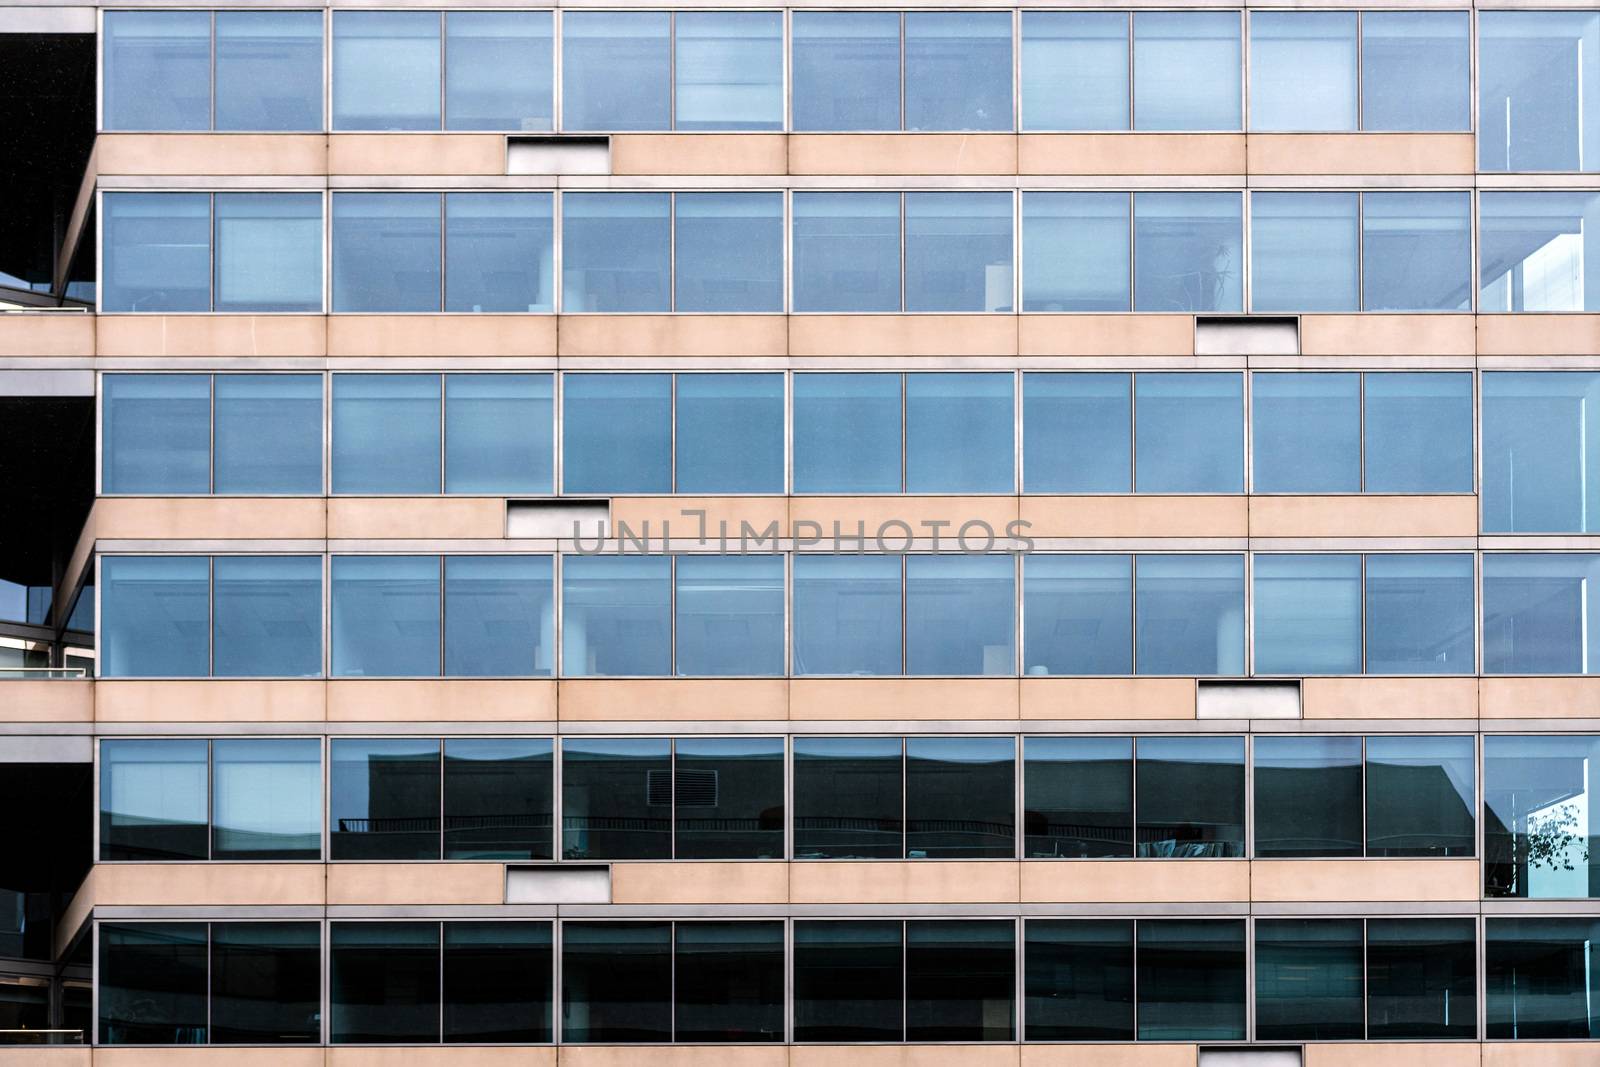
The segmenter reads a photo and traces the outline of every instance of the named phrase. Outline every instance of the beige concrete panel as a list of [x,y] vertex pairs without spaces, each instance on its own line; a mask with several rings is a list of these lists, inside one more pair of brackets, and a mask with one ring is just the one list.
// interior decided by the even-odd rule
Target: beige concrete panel
[[1161,1044],[1083,1045],[1069,1044],[1065,1045],[1026,1045],[1022,1047],[1021,1067],[1195,1067],[1198,1057],[1197,1045]]
[[1250,175],[1278,174],[1291,175],[1356,174],[1472,174],[1477,164],[1472,134],[1357,133],[1251,134],[1247,140],[1247,164]]
[[1485,1042],[1480,1046],[1482,1067],[1594,1067],[1596,1060],[1596,1049],[1593,1042],[1544,1042],[1519,1041],[1515,1042]]
[[[404,1047],[371,1047],[333,1046],[326,1049],[326,1067],[555,1067],[558,1061],[558,1053],[555,1047],[521,1046],[469,1046],[435,1045]],[[566,1062],[568,1050],[560,1052],[561,1062]]]
[[327,717],[329,721],[480,722],[550,722],[556,718],[556,682],[546,679],[426,679],[334,679],[327,682]]
[[782,679],[674,679],[570,679],[559,682],[557,713],[562,721],[777,721],[787,718],[787,682]]
[[895,678],[794,678],[790,683],[790,716],[791,720],[1017,720],[1019,712],[1018,684],[1016,678],[970,678],[948,679]]
[[1478,715],[1478,681],[1471,677],[1373,677],[1354,678],[1305,678],[1301,684],[1303,718],[1308,719],[1473,719]]
[[1245,135],[1236,133],[1038,133],[1019,136],[1019,173],[1027,175],[1242,175],[1246,169]]
[[1467,314],[1391,315],[1387,314],[1306,314],[1300,318],[1300,344],[1302,356],[1392,355],[1409,356],[1471,355],[1475,353],[1476,337],[1474,316]]
[[324,356],[327,349],[326,318],[315,315],[160,315],[126,314],[99,316],[97,326],[97,354],[101,356],[131,357],[156,356],[205,358],[209,357]]
[[1600,677],[1484,677],[1479,680],[1479,704],[1481,717],[1485,719],[1572,718],[1600,717]]
[[328,155],[326,138],[319,134],[261,134],[157,133],[113,134],[101,133],[95,142],[98,175],[164,175],[189,176],[238,175],[261,176],[326,174]]
[[0,356],[91,356],[95,354],[97,318],[92,313],[63,312],[8,312],[0,316]]
[[1192,356],[1194,352],[1194,319],[1191,315],[1140,314],[1023,314],[1018,317],[1019,353],[1025,356]]
[[1588,314],[1483,314],[1477,317],[1477,351],[1480,356],[1501,355],[1600,355],[1600,316]]
[[532,357],[556,355],[556,317],[546,314],[509,315],[489,314],[408,315],[333,315],[327,319],[329,357],[364,356],[425,357],[441,356]]
[[780,904],[788,901],[788,864],[781,861],[761,862],[619,862],[612,865],[612,903],[619,904]]
[[787,354],[788,326],[783,315],[562,315],[557,330],[559,354],[566,357],[625,356],[680,356],[689,357],[756,356],[780,357]]
[[327,905],[497,905],[505,902],[505,868],[502,862],[430,862],[425,863],[327,863]]
[[1025,532],[1031,537],[1159,538],[1164,537],[1245,537],[1248,533],[1247,498],[1241,495],[1180,497],[1142,494],[1117,496],[1047,496],[1023,495],[1020,502],[1020,517],[1030,525]]
[[1156,903],[1179,902],[1212,903],[1241,902],[1250,899],[1249,862],[1244,860],[1145,859],[1135,860],[1065,860],[1029,860],[1021,863],[1021,895],[1023,903]]
[[1421,496],[1358,494],[1339,496],[1280,496],[1256,495],[1249,498],[1250,537],[1473,537],[1477,530],[1477,500],[1473,495]]
[[[88,1047],[58,1046],[21,1046],[9,1048],[0,1048],[0,1067],[91,1067],[92,1053]],[[320,1065],[320,1058],[314,1062]]]
[[211,679],[185,680],[101,679],[95,683],[95,719],[99,722],[168,722],[199,723],[222,722],[319,722],[325,719],[325,697],[323,681],[294,679],[252,680]]
[[[324,1049],[314,1047],[282,1047],[196,1046],[192,1047],[143,1048],[133,1047],[98,1047],[93,1050],[94,1067],[324,1067]],[[31,1067],[54,1067],[55,1060],[37,1061]],[[386,1059],[384,1064],[394,1064],[396,1060]]]
[[504,175],[506,171],[506,140],[503,134],[332,134],[328,139],[328,174],[335,175]]
[[1424,859],[1270,860],[1251,861],[1251,899],[1260,902],[1464,901],[1476,901],[1480,894],[1480,873],[1478,860]]
[[0,680],[0,723],[49,723],[92,722],[94,715],[94,680],[40,679]]
[[[611,502],[612,536],[619,536],[620,527],[625,524],[633,536],[657,539],[670,535],[674,541],[703,541],[707,544],[720,544],[720,538],[726,537],[732,547],[742,540],[748,551],[770,550],[776,538],[789,536],[787,526],[789,503],[785,497],[714,497],[658,496],[654,497],[612,497]],[[704,516],[687,513],[694,511],[704,511]]]
[[221,906],[246,905],[323,906],[325,894],[323,863],[250,863],[198,862],[190,863],[101,863],[94,868],[93,903],[96,907],[121,906]]
[[836,356],[895,357],[918,356],[1011,356],[1017,353],[1018,316],[1010,315],[796,315],[789,318],[789,353],[796,357]]
[[1403,1062],[1408,1067],[1478,1067],[1480,1060],[1479,1047],[1473,1043],[1375,1043],[1356,1044],[1309,1044],[1304,1047],[1304,1067],[1390,1067]]
[[[789,1067],[939,1067],[1015,1067],[1019,1062],[1019,1045],[855,1045],[839,1046],[817,1045],[795,1045],[790,1048]],[[564,1058],[569,1049],[563,1049]]]
[[947,903],[1016,903],[1019,899],[1019,863],[1015,861],[965,861],[915,860],[909,861],[795,861],[790,865],[790,898],[792,904]]
[[101,540],[268,539],[320,540],[327,536],[326,501],[320,497],[280,498],[215,497],[102,497],[95,501],[96,538]]
[[328,538],[333,539],[500,539],[505,537],[505,506],[503,500],[494,498],[441,496],[436,497],[382,498],[340,497],[327,500]]
[[931,540],[937,533],[942,546],[957,546],[962,527],[970,522],[966,542],[974,551],[988,547],[990,530],[997,540],[1006,536],[1008,525],[1018,517],[1018,498],[1013,496],[891,496],[823,497],[797,496],[789,499],[790,524],[813,523],[822,528],[819,536],[813,528],[801,528],[800,534],[822,537],[831,548],[835,534],[835,524],[845,547],[853,547],[858,536],[865,536],[869,550],[902,548],[907,538],[907,525],[912,537]]
[[611,173],[615,175],[782,175],[787,170],[787,144],[784,134],[739,133],[735,134],[667,133],[663,134],[613,134],[610,139]]
[[1014,175],[1017,167],[1017,136],[1010,134],[847,133],[843,134],[792,134],[789,138],[789,173],[795,175]]
[[646,1049],[635,1046],[607,1046],[567,1045],[560,1049],[560,1064],[564,1067],[702,1067],[711,1062],[720,1067],[784,1067],[789,1061],[789,1050],[781,1045],[740,1046],[736,1045],[717,1045],[712,1049],[702,1046],[654,1046]]
[[1194,719],[1196,714],[1196,689],[1194,680],[1183,678],[1052,678],[1024,677],[1020,684],[1021,718],[1034,720],[1159,719]]

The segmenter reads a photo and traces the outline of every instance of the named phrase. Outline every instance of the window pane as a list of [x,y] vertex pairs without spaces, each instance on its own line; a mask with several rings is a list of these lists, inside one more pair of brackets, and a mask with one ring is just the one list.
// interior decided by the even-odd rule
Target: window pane
[[1023,11],[1021,25],[1021,79],[1022,129],[1029,131],[1122,131],[1129,127],[1129,16],[1119,12],[1079,12]]
[[211,310],[210,276],[211,272],[210,195],[205,193],[118,193],[105,193],[101,199],[104,212],[100,304],[104,312],[202,312]]
[[800,373],[793,376],[793,470],[794,492],[897,493],[902,487],[901,375],[880,373]]
[[1483,585],[1484,672],[1490,674],[1588,674],[1600,667],[1600,607],[1595,602],[1590,583],[1600,576],[1600,555],[1552,554],[1523,555],[1485,554],[1482,559]]
[[1008,555],[972,555],[964,554],[910,555],[906,561],[907,674],[918,675],[1012,675],[1016,673],[1015,630],[1016,603],[1014,558]]
[[1025,925],[1026,1041],[1132,1041],[1134,1037],[1134,969],[1133,922],[1114,920],[1028,920]]
[[1238,193],[1149,193],[1134,193],[1134,310],[1152,312],[1221,312],[1241,310],[1243,296],[1242,209]]
[[562,28],[563,129],[604,131],[663,130],[669,129],[670,71],[670,15],[666,12],[626,11],[581,11],[564,14]]
[[783,124],[783,34],[781,12],[682,12],[676,14],[675,39],[675,130],[782,130]]
[[1357,16],[1355,12],[1254,11],[1250,12],[1250,128],[1256,131],[1351,131],[1356,129],[1357,93]]
[[795,555],[793,562],[793,675],[899,675],[902,671],[901,646],[901,576],[898,556],[847,556]]
[[1128,374],[1100,373],[1027,373],[1023,374],[1023,491],[1045,493],[1125,493],[1130,491],[1132,438],[1130,380]]
[[552,1040],[553,973],[551,924],[547,922],[449,922],[444,922],[442,972],[444,1013],[443,1034],[444,1042],[497,1043],[546,1043]]
[[1366,671],[1370,674],[1471,674],[1474,668],[1473,559],[1467,554],[1433,555],[1398,554],[1394,555],[1369,555],[1366,559]]
[[836,921],[796,919],[793,924],[794,958],[794,1041],[799,1042],[897,1042],[903,1038],[903,963],[902,924],[898,921]]
[[554,443],[553,375],[547,374],[446,374],[445,379],[445,492],[499,495],[551,493],[553,485]]
[[670,242],[669,193],[571,193],[563,196],[563,311],[568,312],[664,312],[670,310]]
[[947,12],[906,12],[904,24],[905,129],[910,130],[945,131],[1008,131],[1014,128],[1012,114],[1012,21],[1009,11]]
[[334,556],[331,568],[332,675],[336,677],[378,677],[437,676],[440,672],[441,637],[439,556]]
[[1487,171],[1596,170],[1600,115],[1600,14],[1593,11],[1494,11],[1479,19],[1479,167]]
[[104,16],[103,122],[105,130],[161,131],[206,130],[211,126],[211,13],[204,11],[107,11]]
[[1187,858],[1196,857],[1244,857],[1245,802],[1244,741],[1240,737],[1186,737],[1142,738],[1137,741],[1137,855],[1145,857]]
[[1362,128],[1371,131],[1464,131],[1470,129],[1470,25],[1467,11],[1366,11],[1362,13]]
[[563,1011],[562,1040],[569,1043],[615,1044],[672,1041],[672,925],[666,922],[564,922],[561,970]]
[[1480,312],[1573,312],[1600,311],[1600,212],[1600,193],[1543,191],[1539,192],[1483,192],[1479,197]]
[[784,376],[776,373],[708,374],[679,374],[676,379],[676,491],[683,493],[774,493],[783,491]]
[[1366,755],[1367,856],[1472,856],[1474,852],[1474,745],[1472,737],[1446,736],[1396,737],[1368,737]]
[[1257,919],[1256,927],[1255,1003],[1257,1040],[1359,1040],[1364,1037],[1363,969],[1363,929],[1361,920]]
[[444,674],[448,676],[549,677],[552,672],[555,638],[554,591],[551,556],[488,555],[446,557],[444,567]]
[[[1471,375],[1461,373],[1369,373],[1364,376],[1365,402],[1365,489],[1369,492],[1404,493],[1437,492],[1470,492],[1473,484],[1473,408]],[[1486,393],[1493,375],[1485,375]]]
[[1014,491],[1014,376],[1008,373],[914,373],[906,376],[906,484],[908,492],[977,493]]
[[1366,193],[1363,202],[1363,307],[1370,311],[1465,311],[1471,308],[1470,258],[1471,254],[1470,194],[1447,193]]
[[1257,736],[1254,746],[1254,835],[1256,857],[1360,857],[1363,853],[1362,739],[1358,736],[1325,737]]
[[314,738],[217,740],[212,743],[212,857],[216,859],[265,859],[312,860],[321,859],[322,795],[322,762],[320,741]]
[[429,739],[334,739],[330,741],[330,830],[332,859],[438,859],[440,855],[439,832],[441,773],[438,741]]
[[785,968],[783,923],[779,922],[677,922],[675,929],[675,996],[674,1041],[687,1043],[774,1042],[783,1041]]
[[[103,493],[205,494],[210,490],[210,376],[205,374],[106,374],[103,378],[103,452],[101,479]],[[219,452],[227,445],[219,440]]]
[[440,439],[440,376],[429,374],[335,374],[333,378],[332,447],[332,481],[334,493],[433,494],[439,491]]
[[1368,919],[1367,927],[1366,972],[1367,991],[1367,1038],[1372,1041],[1414,1039],[1473,1039],[1476,1035],[1476,930],[1472,919]]
[[563,481],[567,493],[665,493],[671,491],[672,412],[672,378],[666,374],[590,374],[568,373],[563,380]]
[[1024,559],[1024,672],[1029,675],[1127,675],[1133,673],[1133,569],[1131,556],[1067,555],[1032,555]]
[[1326,493],[1360,491],[1362,401],[1360,396],[1361,376],[1354,373],[1254,373],[1251,380],[1252,404],[1253,489],[1257,492]]
[[319,677],[322,673],[322,558],[318,556],[217,556],[213,563],[213,675],[220,677]]
[[[783,209],[781,193],[680,193],[676,195],[675,260],[675,310],[682,312],[781,312],[783,308]],[[680,24],[692,15],[679,14]]]
[[562,859],[671,859],[672,797],[670,741],[665,738],[577,739],[564,739],[562,775],[563,817]]
[[99,964],[96,976],[99,1014],[99,1039],[102,1044],[203,1044],[207,1039],[207,924],[198,922],[173,923],[101,923],[99,931]]
[[334,312],[438,312],[440,308],[440,201],[437,193],[338,193],[332,195],[332,295]]
[[679,859],[782,859],[784,846],[784,747],[782,738],[713,738],[685,737],[675,742],[675,856]]
[[1485,924],[1487,1039],[1592,1039],[1600,1035],[1600,921],[1576,918],[1489,918]]
[[1356,555],[1297,555],[1257,554],[1254,561],[1254,624],[1255,672],[1262,674],[1359,674],[1362,669],[1362,620],[1361,557]]
[[1012,310],[1012,239],[1013,199],[1011,193],[926,192],[905,194],[905,311],[979,312]]
[[1128,857],[1133,855],[1133,788],[1132,739],[1112,737],[1030,737],[1025,740],[1024,825],[1026,858],[1069,858]]
[[1244,416],[1242,376],[1234,373],[1147,373],[1135,375],[1136,434],[1136,492],[1175,493],[1238,493],[1243,491],[1243,432]]
[[553,44],[552,13],[547,11],[451,11],[446,14],[445,129],[456,130],[548,131],[553,128]]
[[1012,1041],[1015,1036],[1015,926],[1010,920],[912,921],[906,923],[906,1042],[971,1041]]
[[321,1041],[321,925],[314,922],[224,922],[211,924],[210,1003],[211,1043],[262,1045],[317,1043]]
[[569,677],[608,676],[671,676],[671,591],[670,558],[663,556],[568,556],[564,558],[562,674]]
[[794,854],[796,859],[903,859],[902,812],[903,787],[901,739],[892,737],[795,737],[793,741],[794,765]]
[[334,922],[330,925],[331,1043],[436,1043],[440,1035],[440,925],[436,922]]
[[[1358,269],[1361,253],[1358,245],[1359,195],[1354,193],[1251,193],[1251,308],[1255,311],[1354,311],[1360,308]],[[1252,19],[1260,19],[1263,13],[1253,13]]]
[[323,129],[323,17],[318,11],[218,11],[216,15],[215,128],[221,130],[278,131],[319,131]]
[[1138,130],[1238,130],[1242,127],[1240,21],[1237,12],[1138,12],[1134,14],[1134,128]]
[[[797,312],[892,312],[901,310],[900,261],[900,194],[875,192],[795,192],[792,197],[793,227],[793,310]],[[795,18],[796,33],[804,19]]]
[[554,310],[554,238],[552,193],[449,193],[445,195],[446,235],[445,283],[445,310],[453,312],[548,312]]
[[100,742],[100,858],[105,861],[128,860],[150,861],[207,858],[207,742],[203,740],[107,739]]
[[436,130],[440,128],[440,13],[425,11],[340,11],[333,18],[333,129],[338,130]]
[[444,859],[552,859],[553,781],[553,743],[546,738],[455,738],[444,741]]
[[321,495],[323,480],[323,377],[319,374],[220,374],[215,377],[215,489],[216,493]]
[[[1129,197],[1122,193],[1023,192],[1022,201],[1023,311],[1130,311],[1131,252],[1130,247]],[[1036,13],[1025,12],[1024,20]],[[1082,17],[1077,12],[1066,17]]]
[[685,555],[678,557],[676,571],[676,673],[680,676],[780,676],[784,674],[784,559],[780,556],[719,556]]
[[901,129],[900,64],[901,20],[899,13],[884,11],[862,12],[799,11],[792,16],[791,106],[794,131],[865,131]]
[[910,858],[1012,858],[1015,854],[1015,741],[1009,737],[915,737],[906,739],[906,855]]
[[1244,671],[1244,569],[1241,555],[1145,555],[1137,558],[1135,583],[1136,673],[1143,674],[1239,675]]
[[1600,827],[1592,823],[1591,773],[1599,769],[1600,737],[1564,735],[1484,738],[1485,896],[1537,899],[1600,897]]
[[208,558],[177,556],[128,557],[101,557],[101,615],[99,633],[99,673],[106,677],[206,677],[209,672],[208,647]]
[[1242,1040],[1245,1035],[1245,938],[1243,921],[1169,920],[1142,920],[1137,924],[1138,1036],[1139,1040]]
[[1600,374],[1577,372],[1484,373],[1483,377],[1483,527],[1488,532],[1589,532],[1600,526],[1600,395]]

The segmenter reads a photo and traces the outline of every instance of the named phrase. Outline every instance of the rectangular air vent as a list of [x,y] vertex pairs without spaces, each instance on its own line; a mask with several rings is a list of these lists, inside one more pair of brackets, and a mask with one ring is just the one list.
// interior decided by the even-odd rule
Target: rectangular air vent
[[1198,1057],[1198,1067],[1302,1067],[1303,1057],[1301,1048],[1201,1048]]
[[537,136],[515,135],[507,138],[506,174],[511,175],[607,175],[611,173],[609,136],[576,137],[572,136]]
[[1195,351],[1197,355],[1242,356],[1267,355],[1299,355],[1299,319],[1294,316],[1203,316],[1196,317]]
[[609,527],[609,500],[514,500],[507,500],[507,537],[513,539],[572,539],[576,537],[591,539],[604,535]]
[[611,874],[609,865],[543,864],[507,865],[505,899],[507,904],[603,904],[611,902]]
[[1300,688],[1298,680],[1200,680],[1197,686],[1197,719],[1297,719],[1302,718]]

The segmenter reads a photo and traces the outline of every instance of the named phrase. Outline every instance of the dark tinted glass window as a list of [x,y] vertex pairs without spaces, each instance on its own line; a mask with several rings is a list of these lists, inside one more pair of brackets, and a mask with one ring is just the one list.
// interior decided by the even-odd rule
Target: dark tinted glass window
[[207,1037],[207,935],[205,923],[153,923],[119,924],[104,923],[99,928],[99,1041],[104,1044],[203,1044]]
[[1369,856],[1470,856],[1474,854],[1474,742],[1470,736],[1374,737],[1367,740],[1367,851]]
[[906,855],[911,858],[1011,858],[1015,853],[1015,823],[1014,740],[1008,737],[915,737],[906,741]]
[[449,859],[549,859],[553,857],[552,840],[554,785],[552,742],[548,739],[496,738],[488,739],[450,739],[445,742],[444,769],[444,858]]
[[330,744],[330,842],[332,859],[439,859],[440,775],[439,741],[423,739],[334,739]]
[[900,921],[819,921],[797,920],[794,924],[794,1040],[799,1041],[900,1041],[903,1030],[903,951]]
[[1473,919],[1371,919],[1367,931],[1368,1040],[1471,1038],[1476,1037],[1476,933]]
[[332,1043],[430,1043],[439,1041],[440,1010],[439,929],[438,922],[335,922],[330,926],[331,1036]]
[[1030,920],[1025,926],[1025,951],[1026,1041],[1132,1041],[1134,1037],[1133,922],[1118,920]]
[[261,1044],[315,1043],[320,1041],[321,989],[320,925],[313,922],[213,923],[211,929],[211,1039],[212,1043]]
[[1254,753],[1255,854],[1259,857],[1362,856],[1362,739],[1358,737],[1261,737],[1256,738]]
[[1362,922],[1358,920],[1262,920],[1256,924],[1256,1033],[1259,1040],[1359,1040],[1363,1035]]
[[1137,855],[1153,857],[1244,857],[1244,739],[1236,737],[1174,737],[1140,739],[1137,744]]
[[784,1022],[784,961],[783,928],[780,922],[679,922],[676,927],[675,978],[675,1041],[693,1043],[782,1041]]
[[726,859],[783,858],[784,826],[784,758],[782,738],[684,738],[677,740],[674,776],[675,806],[675,857],[681,859]]
[[1243,921],[1149,920],[1137,924],[1138,1008],[1138,1039],[1143,1040],[1242,1040],[1245,1035],[1245,948]]
[[631,739],[568,739],[563,742],[563,857],[570,859],[665,859],[671,856],[672,800],[670,741],[664,738]]
[[1485,896],[1498,897],[1545,898],[1580,898],[1600,896],[1600,847],[1591,813],[1594,809],[1590,795],[1600,755],[1600,736],[1488,736],[1484,742]]
[[1015,966],[1014,925],[1011,921],[976,920],[972,921],[908,921],[906,933],[906,1038],[908,1042],[949,1041],[1012,1041],[1014,1034]]
[[1487,1039],[1592,1039],[1600,1036],[1600,919],[1491,918],[1486,921],[1485,950],[1487,1025]]
[[810,737],[794,739],[794,844],[795,858],[903,858],[902,777],[901,739],[897,738]]
[[1024,742],[1024,828],[1026,857],[1127,857],[1133,855],[1133,743],[1131,738],[1077,737],[1029,737]]
[[445,922],[443,938],[443,1035],[446,1042],[550,1042],[553,973],[551,924],[545,922]]
[[671,1041],[672,1024],[671,923],[569,922],[563,926],[562,992],[563,1008],[562,1038],[565,1042],[611,1044]]
[[144,860],[207,859],[207,742],[203,740],[109,739],[100,743],[101,860]]

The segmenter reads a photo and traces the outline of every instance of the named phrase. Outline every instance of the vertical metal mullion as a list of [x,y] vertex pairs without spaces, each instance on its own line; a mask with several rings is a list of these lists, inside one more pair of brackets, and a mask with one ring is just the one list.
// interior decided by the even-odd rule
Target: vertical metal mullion
[[208,614],[207,637],[208,650],[206,678],[214,676],[215,670],[215,628],[216,622],[215,599],[215,557],[207,554],[208,580],[207,610]]
[[[447,419],[446,414],[449,401],[447,384],[448,374],[440,371],[439,378],[439,477],[436,491],[443,496],[447,483]],[[444,262],[444,250],[441,246],[441,308],[443,308]],[[443,215],[443,194],[441,194],[441,244],[442,245],[446,219]]]
[[1243,738],[1244,745],[1245,773],[1244,790],[1245,858],[1250,859],[1256,858],[1254,834],[1256,830],[1255,809],[1255,777],[1256,759],[1254,751],[1254,733],[1246,733]]
[[[669,437],[670,444],[669,451],[670,484],[672,494],[677,492],[677,459],[678,387],[678,375],[676,371],[669,373],[669,412],[670,416]],[[675,209],[675,204],[669,206]]]
[[1358,231],[1357,235],[1358,305],[1357,311],[1366,311],[1367,303],[1365,266],[1364,260],[1366,240],[1365,217],[1365,192],[1356,192],[1358,211],[1357,215]]
[[908,405],[909,374],[905,372],[899,373],[900,397],[900,493],[908,493]]
[[206,964],[205,1003],[205,1044],[211,1044],[213,1036],[212,1015],[213,962],[212,923],[208,921],[202,924],[205,928]]
[[[440,737],[437,741],[438,746],[437,767],[439,778],[439,818],[438,839],[439,857],[442,862],[446,857],[446,851],[444,834],[446,806],[447,802],[445,778],[445,750],[446,738]],[[441,985],[441,1004],[442,1002],[442,983]],[[442,945],[442,930],[441,932],[441,947]]]
[[[445,192],[437,193],[439,225],[438,251],[439,257],[438,310],[442,314],[446,307],[446,265],[447,259],[446,236],[448,221]],[[443,446],[443,435],[441,429],[441,453]],[[441,485],[442,481],[443,466],[441,458]],[[441,421],[443,406],[441,393]]]
[[909,859],[909,845],[908,766],[907,747],[907,738],[903,734],[899,739],[901,747],[901,821],[902,825],[901,834],[902,839],[901,860]]
[[[677,191],[667,193],[669,200],[669,260],[668,295],[669,309],[672,313],[677,311],[676,288],[676,256]],[[677,492],[676,481],[676,468],[674,464],[674,480],[673,491]],[[674,402],[676,391],[674,387]],[[674,424],[674,439],[676,428]],[[674,456],[677,451],[674,446]],[[673,18],[675,25],[675,14]]]
[[678,1004],[676,995],[677,987],[677,920],[669,920],[669,1040],[675,1045],[677,1041],[677,1024]]
[[906,31],[905,27],[906,13],[902,10],[899,14],[899,129],[902,133],[906,128]]
[[1361,857],[1366,858],[1368,850],[1368,798],[1367,779],[1368,761],[1367,746],[1368,738],[1363,734],[1360,738],[1361,756]]
[[440,620],[438,646],[438,654],[435,677],[445,677],[445,635],[447,622],[446,613],[445,586],[445,556],[441,553],[437,558],[437,570],[439,590],[438,595],[439,616]]
[[900,1005],[901,1009],[901,1043],[907,1042],[908,1037],[909,979],[909,920],[901,920],[901,934],[902,964]]
[[1130,919],[1131,951],[1131,980],[1133,1019],[1133,1039],[1136,1043],[1139,1038],[1139,974],[1140,970],[1139,959],[1139,919]]
[[1360,645],[1358,662],[1361,675],[1367,674],[1367,656],[1368,638],[1367,615],[1367,553],[1360,553],[1358,557],[1358,573],[1359,587],[1358,591]]
[[[209,407],[208,428],[208,492],[213,496],[216,492],[215,469],[216,423],[216,374],[207,374]],[[213,219],[212,245],[215,243],[214,218]],[[215,287],[214,277],[211,284]]]
[[899,283],[899,311],[903,314],[907,312],[906,292],[907,288],[906,280],[908,271],[906,233],[907,229],[906,206],[906,193],[902,191],[899,195],[899,233],[900,243],[899,256],[900,260]]
[[216,230],[217,216],[215,208],[216,193],[212,192],[206,195],[208,210],[208,233],[207,237],[208,265],[208,310],[216,312],[216,270],[217,266],[216,255],[217,234]]
[[909,551],[900,553],[899,561],[900,567],[900,605],[901,653],[900,676],[909,677],[909,659],[908,606],[909,584],[908,565]]
[[677,131],[676,97],[677,81],[677,34],[677,11],[669,11],[668,60],[668,74],[669,130]]
[[1132,831],[1133,837],[1130,859],[1138,859],[1138,832],[1139,822],[1138,799],[1138,776],[1139,772],[1138,737],[1130,735],[1130,781],[1131,785],[1130,804],[1130,810],[1132,818]]
[[1367,438],[1367,380],[1368,372],[1361,371],[1357,373],[1358,385],[1358,491],[1364,494],[1367,490],[1367,458],[1366,454]]
[[1130,552],[1130,588],[1129,592],[1130,608],[1130,657],[1131,673],[1135,676],[1139,674],[1138,651],[1138,614],[1137,573],[1139,562],[1139,553]]
[[1125,73],[1126,77],[1127,100],[1128,106],[1127,128],[1130,132],[1136,129],[1135,93],[1135,79],[1134,24],[1133,11],[1125,13],[1126,52],[1127,64]]
[[669,750],[669,858],[677,859],[676,844],[676,806],[677,760],[676,745],[677,737],[668,737]]
[[1137,310],[1135,279],[1136,279],[1137,261],[1135,242],[1136,228],[1136,195],[1132,190],[1127,193],[1127,210],[1128,222],[1127,227],[1128,257],[1129,263],[1127,279],[1127,290],[1128,296],[1127,311],[1132,312]]
[[[450,103],[445,98],[444,86],[450,77],[450,51],[446,44],[450,31],[449,16],[443,11],[439,11],[439,129],[444,130],[450,128],[445,119],[446,109]],[[440,930],[440,954],[444,952],[444,932]],[[444,282],[444,270],[439,270],[439,281]],[[440,1025],[440,1033],[444,1033],[444,1027]],[[445,987],[441,983],[440,990]]]
[[[1137,373],[1127,372],[1128,385],[1129,421],[1128,431],[1130,454],[1130,479],[1127,492],[1136,494],[1138,482],[1137,477]],[[1130,272],[1130,308],[1132,299],[1131,294],[1132,280]],[[1130,205],[1130,228],[1132,226]],[[1130,229],[1130,250],[1132,239]]]
[[212,10],[210,20],[210,51],[208,67],[209,79],[209,129],[215,132],[217,124],[217,61],[218,57],[217,44],[217,20],[218,12]]
[[214,859],[215,816],[214,789],[215,774],[214,769],[214,740],[206,740],[207,750],[206,800],[207,812],[206,822],[207,832],[207,840],[206,847],[208,859]]
[[443,1027],[444,1021],[444,955],[445,937],[444,922],[441,918],[437,923],[437,932],[438,950],[436,958],[438,989],[439,993],[438,1000],[437,1032],[436,1043],[442,1044],[444,1039]]
[[1362,1008],[1363,1022],[1361,1039],[1367,1040],[1370,1024],[1369,991],[1369,919],[1363,918],[1361,922],[1362,948],[1361,963],[1362,995]]

